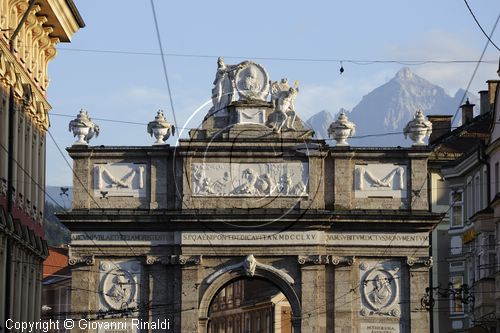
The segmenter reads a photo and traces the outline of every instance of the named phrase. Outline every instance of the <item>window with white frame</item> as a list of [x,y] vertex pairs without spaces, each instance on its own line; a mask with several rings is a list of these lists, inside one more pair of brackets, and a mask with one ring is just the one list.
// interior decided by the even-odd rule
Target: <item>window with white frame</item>
[[462,227],[463,225],[463,192],[460,190],[456,190],[451,192],[450,198],[451,214],[450,227],[453,228],[458,227]]
[[463,283],[463,276],[450,276],[450,285],[451,289],[450,296],[450,314],[454,315],[455,314],[462,314],[464,313],[463,290],[462,291]]

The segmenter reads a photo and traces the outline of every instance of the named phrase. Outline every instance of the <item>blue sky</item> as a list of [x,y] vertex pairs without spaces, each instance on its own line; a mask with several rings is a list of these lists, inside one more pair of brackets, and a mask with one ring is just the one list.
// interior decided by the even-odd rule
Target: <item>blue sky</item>
[[[342,107],[350,109],[358,103],[364,95],[390,79],[404,65],[396,64],[355,65],[344,61],[345,74],[339,75],[340,63],[335,61],[312,61],[254,60],[258,58],[351,59],[362,60],[478,60],[486,41],[463,2],[458,0],[382,1],[273,1],[238,2],[234,1],[155,1],[155,5],[165,54],[201,55],[207,57],[166,56],[178,127],[197,127],[198,121],[186,122],[193,112],[209,100],[216,67],[216,56],[223,55],[228,63],[239,63],[244,57],[263,64],[274,81],[286,76],[292,82],[298,79],[301,89],[296,101],[298,114],[305,119],[323,109],[335,112]],[[75,0],[87,26],[76,34],[70,44],[60,44],[58,55],[49,66],[51,82],[47,96],[53,108],[50,131],[61,148],[70,146],[74,140],[68,129],[69,118],[54,114],[76,115],[80,108],[86,108],[92,117],[143,123],[138,125],[99,121],[101,135],[91,141],[92,145],[150,145],[153,141],[146,132],[146,123],[153,119],[158,109],[164,109],[168,120],[173,121],[160,57],[156,55],[137,55],[81,51],[86,50],[108,50],[153,53],[159,52],[150,1],[125,0]],[[416,73],[454,94],[458,88],[465,88],[472,74],[474,64],[429,65],[409,66]],[[51,139],[47,138],[47,185],[68,185],[72,183],[71,171],[61,157]],[[500,11],[499,0],[469,0],[470,5],[485,30],[489,33]],[[484,89],[486,80],[498,78],[496,74],[497,64],[482,64],[471,86],[473,92]],[[484,59],[497,60],[500,53],[490,45]],[[500,26],[491,39],[500,46]],[[205,106],[194,119],[201,119],[209,108]],[[175,145],[175,138],[168,141]]]

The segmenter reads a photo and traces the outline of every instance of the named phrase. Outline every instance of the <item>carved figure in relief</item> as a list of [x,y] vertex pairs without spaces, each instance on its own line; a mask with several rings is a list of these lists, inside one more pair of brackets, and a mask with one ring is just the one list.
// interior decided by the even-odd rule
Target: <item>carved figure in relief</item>
[[262,87],[258,80],[257,73],[255,67],[249,67],[247,75],[244,79],[244,86],[246,90],[251,91],[260,91]]
[[251,277],[255,275],[256,265],[257,267],[257,262],[254,256],[252,255],[248,255],[245,259],[244,263],[243,264],[243,268],[245,271],[246,275]]
[[244,182],[244,183],[237,187],[231,192],[234,194],[254,194],[255,192],[255,182],[257,178],[256,173],[255,171],[250,168],[246,168],[242,173],[242,178]]
[[125,276],[121,274],[117,274],[112,280],[112,284],[109,290],[104,294],[107,296],[116,304],[120,304],[120,303],[128,300],[131,295],[131,291],[129,287],[127,287],[130,283]]
[[291,177],[288,173],[284,173],[280,178],[279,188],[279,192],[283,194],[290,194],[291,190],[292,181]]
[[268,174],[264,174],[260,176],[256,180],[255,184],[255,188],[259,195],[267,195],[271,193],[273,187],[272,185],[272,181],[269,176]]
[[392,291],[390,287],[390,283],[387,279],[382,273],[378,273],[373,277],[372,284],[373,284],[372,289],[368,294],[369,299],[375,304],[381,307],[386,306],[392,294]]

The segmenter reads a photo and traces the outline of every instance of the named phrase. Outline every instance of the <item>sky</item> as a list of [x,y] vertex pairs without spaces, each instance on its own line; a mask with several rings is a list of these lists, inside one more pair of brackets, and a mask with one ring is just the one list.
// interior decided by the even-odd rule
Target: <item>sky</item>
[[[442,86],[452,96],[457,89],[466,87],[487,40],[474,21],[464,2],[459,0],[381,1],[244,1],[154,1],[176,116],[178,132],[185,136],[188,129],[197,127],[209,108],[212,84],[215,76],[217,56],[224,56],[227,64],[235,64],[248,59],[264,65],[272,81],[287,77],[290,82],[299,81],[300,91],[296,101],[297,114],[304,120],[323,109],[336,113],[341,108],[351,109],[370,91],[391,79],[404,64],[392,63],[354,63],[349,61],[467,60],[475,62],[467,64],[428,64],[409,66],[412,71],[433,83]],[[91,145],[149,146],[155,141],[146,132],[147,122],[153,120],[157,110],[162,109],[170,122],[174,122],[161,60],[150,0],[74,0],[87,26],[74,34],[71,43],[59,43],[57,56],[49,65],[50,85],[48,91],[48,100],[52,106],[50,131],[57,145],[47,135],[47,185],[60,186],[72,184],[72,172],[57,147],[71,164],[66,148],[76,141],[68,130],[68,124],[83,107],[93,117],[115,121],[94,120],[101,128],[100,136],[91,140]],[[500,2],[496,0],[469,0],[469,5],[486,32],[490,33],[500,12]],[[483,59],[495,62],[481,64],[472,81],[470,91],[475,92],[486,88],[485,80],[497,79],[497,62],[500,52],[490,45]],[[491,38],[500,46],[500,23]],[[176,145],[177,135],[168,141]],[[345,70],[343,74],[338,74],[341,64]]]

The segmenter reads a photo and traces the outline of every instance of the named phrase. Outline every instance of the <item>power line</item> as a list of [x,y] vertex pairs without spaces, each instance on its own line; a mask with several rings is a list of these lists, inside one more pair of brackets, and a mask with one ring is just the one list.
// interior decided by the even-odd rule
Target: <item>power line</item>
[[[327,58],[298,58],[278,57],[248,56],[224,55],[224,59],[248,59],[274,61],[301,62],[314,62],[335,63],[344,62],[359,65],[386,64],[398,64],[410,66],[416,66],[430,64],[467,64],[476,63],[478,60],[458,59],[410,59],[406,60],[390,59],[359,59]],[[199,54],[177,53],[164,53],[148,52],[121,50],[101,49],[94,49],[72,48],[59,47],[58,50],[72,52],[101,53],[131,55],[155,56],[189,58],[203,58],[216,59],[221,55]],[[482,60],[481,63],[496,64],[498,60]]]
[[500,51],[500,48],[491,40],[491,36],[489,36],[488,35],[483,28],[477,19],[471,8],[468,3],[467,0],[464,0],[465,3],[470,13],[478,26],[484,35],[485,35],[489,42],[490,43],[499,51]]
[[[464,101],[468,91],[469,91],[470,87],[479,67],[484,56],[488,46],[490,42],[490,39],[489,37],[484,47],[480,57],[475,67],[467,86],[461,99],[460,105],[457,108],[457,109],[452,119],[452,125],[460,109],[460,106]],[[496,29],[498,23],[500,19],[500,12],[496,20],[494,25],[490,34],[490,38]]]
[[160,50],[163,69],[165,79],[169,96],[170,104],[171,107],[174,120],[175,127],[177,127],[178,126],[176,118],[175,110],[170,86],[165,58],[162,43],[157,19],[156,12],[154,4],[154,0],[150,0],[152,11],[157,38]]

